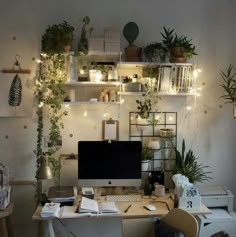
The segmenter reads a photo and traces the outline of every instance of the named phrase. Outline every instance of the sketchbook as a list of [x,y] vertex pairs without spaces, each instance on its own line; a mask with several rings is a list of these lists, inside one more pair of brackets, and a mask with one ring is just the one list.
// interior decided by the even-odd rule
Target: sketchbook
[[78,211],[80,213],[115,213],[119,213],[119,211],[114,201],[109,201],[99,202],[99,203],[95,200],[84,197],[82,197]]

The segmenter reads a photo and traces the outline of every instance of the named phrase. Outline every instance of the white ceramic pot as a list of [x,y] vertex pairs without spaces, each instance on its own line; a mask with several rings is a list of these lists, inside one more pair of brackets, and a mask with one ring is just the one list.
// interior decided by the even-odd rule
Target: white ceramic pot
[[148,146],[150,147],[148,148],[155,149],[160,149],[160,143],[158,139],[153,139],[151,141],[150,139]]
[[149,165],[149,160],[143,160],[141,164],[142,171],[148,171]]
[[142,131],[148,129],[148,125],[151,123],[145,118],[140,118],[140,117],[136,119],[136,126],[137,130]]

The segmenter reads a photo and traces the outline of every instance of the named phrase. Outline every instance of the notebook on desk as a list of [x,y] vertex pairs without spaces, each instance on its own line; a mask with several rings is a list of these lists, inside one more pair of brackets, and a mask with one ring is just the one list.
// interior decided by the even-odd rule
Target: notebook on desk
[[84,197],[82,197],[80,204],[78,208],[78,212],[81,213],[94,213],[101,214],[114,213],[119,213],[119,211],[114,201],[109,201],[99,202],[99,203],[95,200]]

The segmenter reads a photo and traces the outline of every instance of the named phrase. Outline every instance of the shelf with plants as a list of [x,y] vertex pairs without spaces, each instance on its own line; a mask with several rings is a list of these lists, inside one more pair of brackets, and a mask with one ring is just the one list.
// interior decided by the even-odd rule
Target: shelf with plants
[[[144,172],[150,173],[158,171],[162,172],[164,181],[166,188],[172,188],[172,183],[171,178],[175,169],[176,156],[177,136],[177,112],[149,112],[149,116],[146,124],[140,124],[138,120],[138,112],[129,112],[129,140],[140,140],[144,146],[148,146],[151,150],[152,156],[150,160],[148,169]],[[160,143],[154,147],[150,145],[154,142]]]

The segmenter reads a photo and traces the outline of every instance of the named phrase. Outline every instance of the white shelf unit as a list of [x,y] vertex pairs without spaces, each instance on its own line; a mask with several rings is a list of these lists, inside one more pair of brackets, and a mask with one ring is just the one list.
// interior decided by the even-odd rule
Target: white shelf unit
[[[139,62],[121,62],[121,53],[102,53],[98,55],[86,55],[78,56],[74,63],[70,65],[74,69],[74,73],[70,79],[65,83],[65,87],[67,91],[67,96],[69,96],[71,90],[75,90],[76,97],[75,102],[65,102],[65,104],[75,105],[82,104],[119,104],[122,96],[138,96],[143,94],[145,92],[139,92],[125,91],[123,86],[122,79],[125,76],[131,76],[138,73],[138,78],[143,78],[143,72],[146,68],[153,67],[159,67],[158,77],[159,81],[165,80],[165,88],[160,88],[159,96],[194,96],[195,94],[193,89],[195,86],[194,82],[193,73],[194,66],[190,63],[161,63]],[[77,81],[79,73],[78,72],[78,63],[77,59],[80,60],[89,62],[94,61],[92,62],[107,63],[105,62],[113,63],[114,68],[118,70],[119,78],[121,78],[117,81],[101,81],[97,82],[87,81]],[[116,90],[116,99],[112,101],[99,101],[99,96],[102,90],[102,89],[109,90]],[[184,73],[186,71],[177,68],[189,68],[189,78],[186,77]],[[167,75],[164,75],[164,68],[168,68],[169,79]],[[172,78],[173,76],[172,69],[175,68],[176,78]],[[70,57],[76,57],[72,53]],[[190,81],[192,83],[190,87],[189,85]],[[97,99],[98,101],[93,100]],[[164,85],[164,83],[160,86]]]

